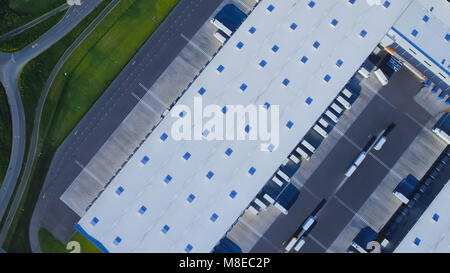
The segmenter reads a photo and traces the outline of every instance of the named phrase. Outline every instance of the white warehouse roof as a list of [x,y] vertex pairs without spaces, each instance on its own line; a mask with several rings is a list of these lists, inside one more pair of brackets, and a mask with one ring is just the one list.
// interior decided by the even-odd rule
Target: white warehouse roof
[[[412,2],[395,24],[390,32],[391,35],[398,35],[413,46],[412,53],[416,57],[419,52],[425,56],[431,70],[433,62],[441,71],[436,71],[435,74],[442,73],[441,77],[446,83],[450,85],[450,3],[444,0],[417,0]],[[404,42],[397,41],[402,44]]]
[[[364,0],[315,1],[281,0],[262,0],[177,103],[192,107],[194,97],[201,96],[198,91],[204,87],[203,104],[232,105],[262,105],[266,102],[280,106],[280,146],[272,152],[260,151],[259,141],[175,141],[170,137],[171,127],[175,119],[167,115],[85,214],[79,222],[78,229],[106,252],[210,252],[216,244],[233,224],[295,146],[309,130],[405,9],[410,1],[386,1],[385,5],[371,6]],[[224,153],[229,147],[234,151],[229,157]],[[243,82],[249,87],[244,91],[239,90]],[[215,175],[210,179],[206,178],[206,174],[211,171]],[[146,155],[149,160],[145,165],[140,162]],[[288,120],[294,124],[290,130],[286,126]],[[304,55],[309,59],[305,64],[300,61]],[[252,166],[256,170],[252,176],[248,171]],[[171,178],[169,184],[163,181],[169,174]],[[266,61],[265,67],[258,66],[262,59]],[[169,135],[163,142],[160,137],[165,133]],[[282,84],[285,78],[290,80],[287,86]],[[309,96],[313,101],[309,105],[305,102]],[[187,161],[183,157],[187,152],[191,155]],[[190,194],[196,197],[192,202],[188,201]],[[124,190],[119,196],[116,191],[120,187]],[[316,41],[321,45],[317,48],[312,47]],[[225,67],[221,73],[216,69],[220,66]],[[145,206],[145,212],[139,213],[141,206]],[[339,59],[343,62],[339,68],[336,64]],[[233,190],[236,194],[234,198],[229,197]],[[243,43],[242,49],[236,46],[239,42]],[[337,23],[336,27],[331,24],[334,18]],[[278,51],[273,51],[274,44],[278,46]],[[327,74],[329,81],[324,80]]]
[[448,182],[422,215],[395,250],[396,253],[450,253],[450,214],[449,210],[450,204],[450,185]]

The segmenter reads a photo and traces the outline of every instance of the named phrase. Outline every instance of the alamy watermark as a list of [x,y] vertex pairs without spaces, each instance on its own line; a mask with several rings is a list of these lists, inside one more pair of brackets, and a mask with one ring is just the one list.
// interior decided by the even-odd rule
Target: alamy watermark
[[273,151],[277,149],[279,144],[279,105],[270,105],[268,102],[263,105],[229,105],[221,106],[213,104],[203,106],[203,102],[202,97],[194,97],[193,109],[186,105],[176,104],[171,111],[171,116],[176,119],[173,123],[171,129],[171,136],[175,141],[186,140],[194,140],[198,141],[202,140],[211,141],[217,140],[260,141],[260,149],[263,151]]

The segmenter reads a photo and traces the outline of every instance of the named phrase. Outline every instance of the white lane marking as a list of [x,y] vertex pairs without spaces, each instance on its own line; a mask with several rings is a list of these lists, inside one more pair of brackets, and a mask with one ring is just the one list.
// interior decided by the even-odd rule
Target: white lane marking
[[148,104],[137,95],[133,92],[130,94],[140,102],[152,112],[157,115],[159,114]]
[[213,57],[207,53],[198,46],[184,35],[185,34],[180,34],[180,36],[184,39],[191,45],[198,50],[203,54],[210,59],[214,58]]
[[163,106],[167,109],[170,107],[165,103],[157,96],[151,92],[150,92],[151,90],[147,88],[141,83],[139,83],[139,86],[142,88],[148,93],[157,101]]
[[279,248],[268,239],[265,237],[254,228],[248,223],[243,219],[240,219],[239,222],[240,222],[248,228],[254,233],[258,236],[259,236],[259,238],[264,240],[265,241],[275,249],[279,251],[279,252],[283,252],[284,251]]
[[98,178],[88,169],[86,168],[88,167],[83,166],[79,161],[75,160],[75,162],[82,170],[86,171],[87,174],[93,178],[102,185],[105,183],[103,182]]
[[374,230],[375,231],[379,230],[372,225],[363,217],[356,211],[353,209],[337,196],[333,196],[333,198],[337,201],[343,206],[355,215],[363,222],[368,226]]

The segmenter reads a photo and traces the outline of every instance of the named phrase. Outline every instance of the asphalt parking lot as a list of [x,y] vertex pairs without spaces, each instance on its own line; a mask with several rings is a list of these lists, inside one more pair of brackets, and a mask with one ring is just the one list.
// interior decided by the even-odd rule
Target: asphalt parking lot
[[[250,252],[284,252],[284,242],[290,239],[295,230],[315,211],[325,198],[326,204],[316,213],[317,221],[307,236],[306,243],[299,252],[326,252],[330,246],[369,197],[423,128],[426,123],[432,118],[428,112],[415,102],[413,97],[421,88],[420,82],[406,70],[403,69],[393,75],[388,85],[381,88],[367,106],[346,131],[342,132],[342,136],[326,157],[305,183],[301,183],[301,174],[297,171],[291,180],[301,189],[299,197],[287,216],[283,215],[279,216],[253,248]],[[346,178],[344,174],[347,168],[367,143],[371,136],[375,136],[392,123],[396,126],[389,135],[384,147],[379,151],[371,151],[357,170],[350,178]],[[363,85],[361,92],[377,92]]]

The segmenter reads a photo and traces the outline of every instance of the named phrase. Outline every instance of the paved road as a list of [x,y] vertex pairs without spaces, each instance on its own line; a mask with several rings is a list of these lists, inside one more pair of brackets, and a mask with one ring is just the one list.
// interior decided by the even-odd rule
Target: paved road
[[21,26],[2,35],[0,35],[0,42],[2,42],[25,31],[44,21],[48,18],[52,16],[69,8],[69,5],[66,3],[44,14],[37,18],[36,18],[29,22]]
[[74,6],[69,9],[61,21],[40,37],[34,42],[16,53],[4,53],[0,52],[0,80],[5,88],[11,113],[13,133],[13,140],[11,154],[8,169],[0,190],[0,219],[3,218],[6,209],[9,203],[18,179],[21,170],[26,142],[25,135],[25,117],[20,95],[17,84],[20,71],[26,63],[40,54],[68,33],[87,15],[102,1],[100,0],[91,0],[85,2],[83,1],[81,6]]
[[[300,196],[289,212],[288,216],[280,216],[263,235],[264,239],[259,241],[251,251],[256,252],[278,252],[285,247],[281,244],[290,238],[303,221],[317,209],[323,200],[328,201],[319,211],[316,225],[312,229],[301,252],[325,252],[331,245],[355,214],[362,206],[431,117],[425,110],[415,103],[413,97],[421,86],[408,72],[402,70],[393,76],[389,85],[381,89],[342,137],[300,190]],[[352,176],[346,180],[344,174],[346,169],[356,157],[369,140],[369,135],[376,135],[392,122],[396,124],[382,150],[371,152]],[[297,172],[293,177],[293,182],[299,181]]]
[[74,232],[73,225],[80,217],[58,199],[62,194],[75,179],[82,170],[76,161],[85,166],[139,101],[131,94],[133,93],[141,97],[146,93],[140,84],[150,88],[187,43],[185,37],[190,40],[223,0],[182,0],[116,78],[58,149],[53,159],[31,221],[30,230],[30,243],[33,251],[38,249],[38,231],[40,227],[44,226],[48,229],[59,239],[65,241]]
[[[108,5],[82,33],[64,53],[53,69],[45,85],[36,108],[34,122],[33,131],[31,137],[27,158],[30,159],[35,159],[36,150],[39,137],[39,131],[42,111],[50,88],[56,76],[60,69],[73,52],[78,46],[92,31],[102,20],[121,0],[114,0]],[[2,245],[7,235],[15,214],[18,208],[24,192],[26,188],[32,168],[34,160],[27,160],[24,168],[24,172],[20,181],[18,189],[5,222],[0,232],[0,246]]]

